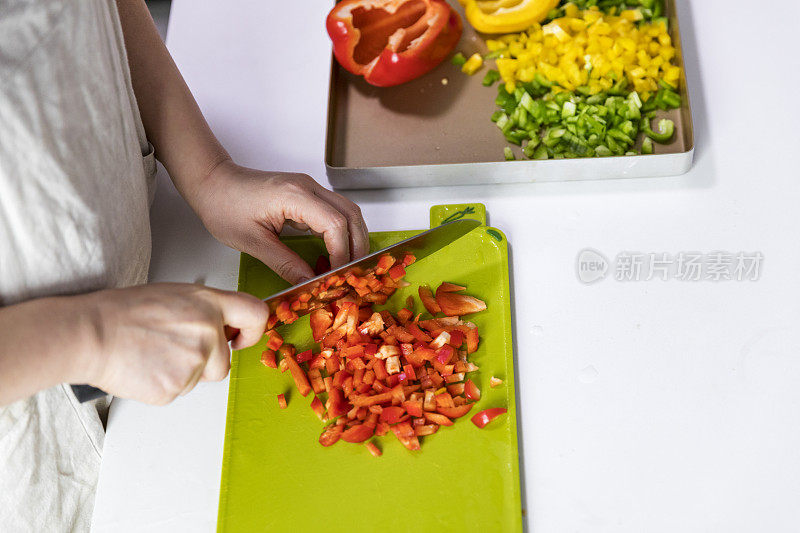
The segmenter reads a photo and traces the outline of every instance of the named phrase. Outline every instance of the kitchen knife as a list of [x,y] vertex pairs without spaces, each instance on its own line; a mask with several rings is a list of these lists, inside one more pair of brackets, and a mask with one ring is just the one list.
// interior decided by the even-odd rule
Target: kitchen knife
[[[481,225],[479,221],[468,219],[461,219],[441,225],[372,253],[272,295],[264,300],[270,308],[270,312],[274,312],[277,306],[283,301],[292,301],[302,294],[309,293],[317,286],[323,283],[331,276],[344,276],[353,269],[367,270],[376,266],[381,256],[388,253],[400,261],[406,253],[411,254],[419,261],[432,254]],[[71,385],[73,391],[80,402],[86,402],[100,397],[107,394],[101,390],[89,385]],[[231,340],[238,332],[226,326],[226,335]],[[295,311],[300,316],[308,313],[316,307],[311,304],[308,309]]]
[[[272,295],[263,300],[269,305],[270,311],[274,312],[279,303],[285,300],[291,302],[302,294],[311,293],[314,288],[333,276],[344,276],[352,270],[367,270],[376,266],[381,256],[389,254],[400,262],[406,253],[414,255],[417,261],[421,260],[456,240],[479,226],[480,222],[469,219],[460,219],[431,229],[365,256]],[[310,305],[308,309],[295,311],[301,316],[310,312],[314,308]]]

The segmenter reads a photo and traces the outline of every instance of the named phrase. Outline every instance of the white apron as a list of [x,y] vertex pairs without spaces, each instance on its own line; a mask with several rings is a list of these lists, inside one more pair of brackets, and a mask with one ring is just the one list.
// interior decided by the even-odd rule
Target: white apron
[[[150,255],[149,204],[153,189],[155,165],[134,99],[115,0],[0,0],[0,306],[48,295],[73,293],[145,283]],[[94,405],[80,405],[65,384],[0,409],[0,532],[89,531],[104,434],[102,424]]]

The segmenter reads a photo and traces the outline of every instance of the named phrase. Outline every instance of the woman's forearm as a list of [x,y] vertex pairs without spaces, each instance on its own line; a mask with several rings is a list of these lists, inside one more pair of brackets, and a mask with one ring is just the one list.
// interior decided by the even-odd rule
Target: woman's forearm
[[228,154],[214,136],[184,80],[159,35],[144,0],[117,0],[134,90],[148,139],[153,144],[157,158],[166,168],[176,186],[187,201],[192,204],[202,181],[220,163],[229,159]]
[[84,383],[90,374],[90,364],[96,351],[95,320],[90,309],[85,305],[85,296],[44,298],[0,308],[0,405],[7,404],[63,382]]

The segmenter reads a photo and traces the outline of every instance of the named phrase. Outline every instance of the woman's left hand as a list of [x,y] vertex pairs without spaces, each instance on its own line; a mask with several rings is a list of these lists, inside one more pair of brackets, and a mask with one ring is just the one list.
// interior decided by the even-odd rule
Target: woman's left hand
[[279,235],[285,223],[301,230],[309,230],[323,239],[330,256],[331,267],[335,268],[366,254],[369,249],[368,231],[359,207],[348,199],[321,186],[308,175],[302,174],[259,171],[239,166],[227,159],[221,163],[203,180],[198,182],[189,201],[206,227],[220,242],[258,258],[283,278],[294,284],[314,276],[312,268],[299,256],[279,240]]

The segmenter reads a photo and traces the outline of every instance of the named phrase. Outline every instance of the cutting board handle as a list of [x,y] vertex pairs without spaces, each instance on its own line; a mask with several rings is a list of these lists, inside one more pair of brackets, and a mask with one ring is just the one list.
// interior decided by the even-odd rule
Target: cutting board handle
[[449,204],[432,206],[430,210],[430,227],[434,228],[448,222],[463,219],[470,219],[479,221],[484,227],[487,223],[485,204],[479,203],[470,203],[468,204]]

